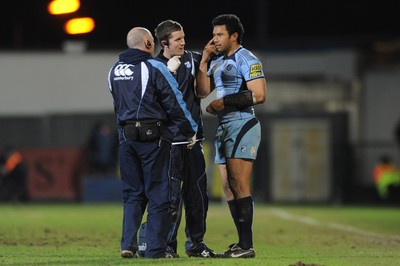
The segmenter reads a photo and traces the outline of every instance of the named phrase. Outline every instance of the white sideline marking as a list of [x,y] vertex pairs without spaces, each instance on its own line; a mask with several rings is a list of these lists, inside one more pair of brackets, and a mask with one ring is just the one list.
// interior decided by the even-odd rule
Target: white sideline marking
[[300,222],[309,225],[314,226],[318,226],[322,227],[326,226],[329,228],[352,233],[358,234],[364,236],[378,238],[390,239],[391,240],[400,241],[400,236],[389,236],[364,230],[350,226],[334,223],[327,223],[321,222],[313,218],[291,214],[285,211],[277,209],[272,209],[271,212],[274,215],[278,217],[286,220]]

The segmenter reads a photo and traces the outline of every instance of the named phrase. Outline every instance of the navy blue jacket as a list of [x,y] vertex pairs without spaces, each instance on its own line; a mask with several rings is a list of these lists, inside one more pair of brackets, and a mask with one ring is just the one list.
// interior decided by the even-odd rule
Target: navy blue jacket
[[[136,49],[129,49],[119,54],[119,61],[111,68],[108,76],[109,88],[113,98],[114,109],[119,126],[126,121],[161,120],[166,124],[169,134],[162,136],[170,140],[179,133],[183,134],[186,138],[193,136],[198,130],[197,124],[193,119],[187,109],[181,93],[178,88],[178,84],[175,79],[164,64],[153,59],[149,53]],[[124,141],[120,133],[120,142]]]
[[[201,103],[201,99],[196,96],[195,91],[195,77],[198,71],[202,55],[201,53],[193,51],[185,51],[181,58],[181,64],[174,75],[179,85],[180,83],[179,90],[182,92],[184,101],[193,118],[198,125],[197,139],[204,138],[203,122],[202,117]],[[167,65],[168,59],[163,56],[163,49],[155,59],[160,61]],[[178,141],[177,142],[185,140],[185,136],[178,132],[178,134],[174,136],[174,141]]]

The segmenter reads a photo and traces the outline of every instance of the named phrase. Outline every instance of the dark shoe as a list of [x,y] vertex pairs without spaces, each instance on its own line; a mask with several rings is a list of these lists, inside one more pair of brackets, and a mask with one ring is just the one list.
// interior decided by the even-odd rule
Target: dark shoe
[[254,258],[255,256],[255,250],[252,248],[247,249],[243,249],[238,245],[240,244],[236,243],[230,245],[229,248],[223,255],[224,258]]
[[216,253],[214,251],[207,247],[205,243],[200,243],[196,248],[192,249],[186,251],[186,254],[190,257],[194,257],[211,258],[216,257]]
[[168,253],[177,253],[175,249],[173,247],[169,246],[167,246],[166,251]]
[[165,252],[165,258],[179,258],[179,255],[177,253],[173,252]]
[[122,250],[121,255],[122,258],[133,258],[137,257],[135,252],[134,252],[130,250]]

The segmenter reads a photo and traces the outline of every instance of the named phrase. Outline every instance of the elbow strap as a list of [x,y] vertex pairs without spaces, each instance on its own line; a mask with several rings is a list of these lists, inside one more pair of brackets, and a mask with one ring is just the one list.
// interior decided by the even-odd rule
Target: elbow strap
[[256,104],[256,100],[254,95],[252,91],[250,90],[246,90],[233,94],[227,95],[223,98],[224,104],[225,107],[231,106],[235,107],[239,109],[243,109],[247,107],[252,106]]

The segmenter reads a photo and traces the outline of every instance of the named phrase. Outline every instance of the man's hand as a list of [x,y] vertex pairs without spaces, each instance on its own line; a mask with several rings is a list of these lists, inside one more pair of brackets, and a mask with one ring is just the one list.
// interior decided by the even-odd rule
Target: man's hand
[[211,114],[213,115],[217,115],[218,112],[224,109],[224,101],[222,97],[221,99],[217,99],[212,101],[206,108],[206,111]]
[[167,67],[169,71],[174,73],[177,70],[181,63],[180,58],[182,56],[173,56],[173,57],[169,59],[167,63]]
[[213,39],[212,39],[204,46],[203,51],[203,58],[206,57],[209,59],[213,56],[213,55],[218,54],[217,49],[216,51],[215,45],[213,41]]
[[196,143],[196,140],[197,138],[195,133],[192,137],[186,139],[190,142],[189,143],[187,146],[187,149],[192,149]]

